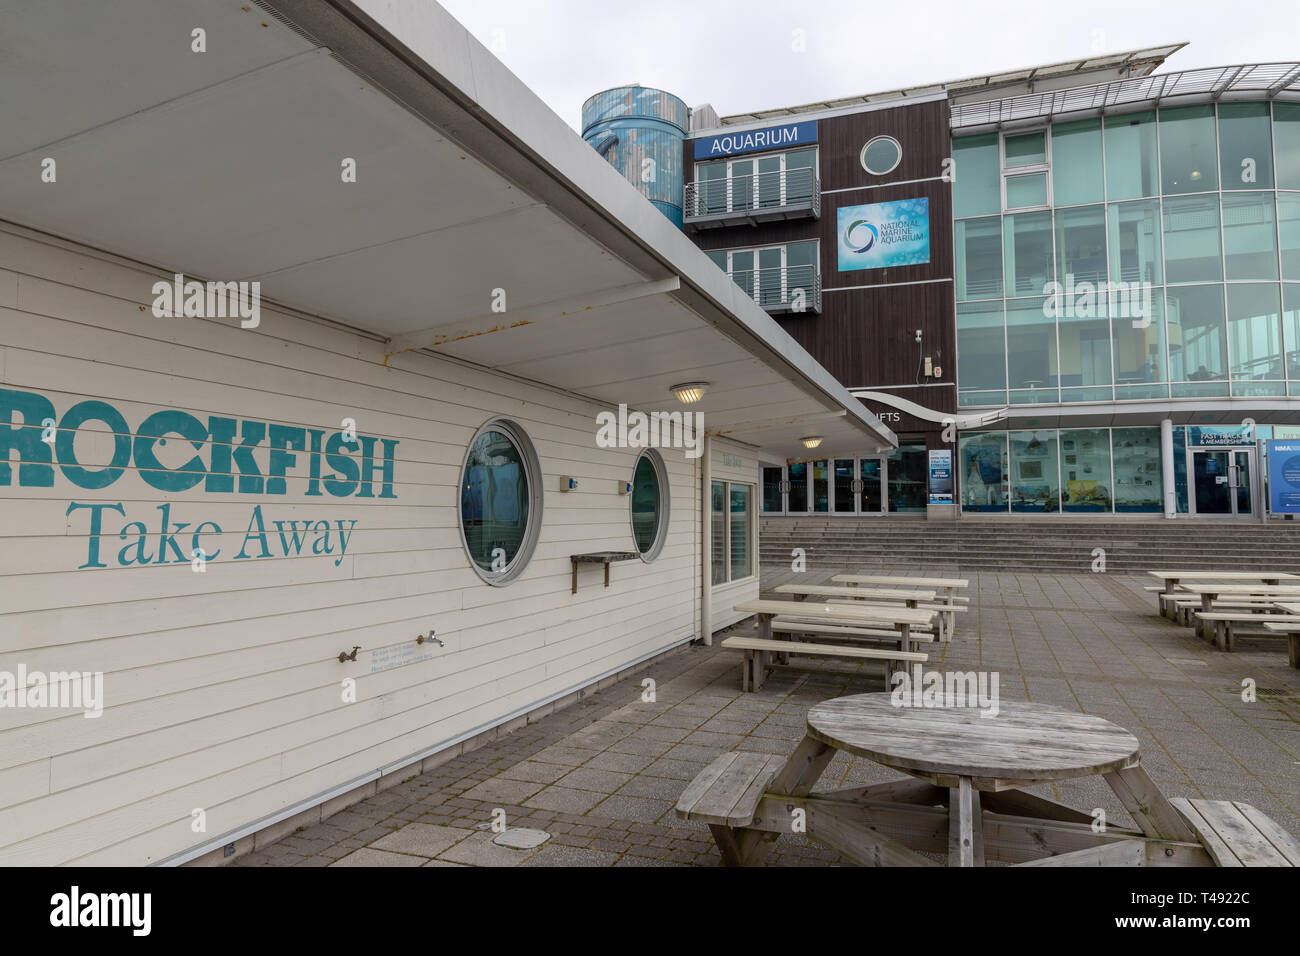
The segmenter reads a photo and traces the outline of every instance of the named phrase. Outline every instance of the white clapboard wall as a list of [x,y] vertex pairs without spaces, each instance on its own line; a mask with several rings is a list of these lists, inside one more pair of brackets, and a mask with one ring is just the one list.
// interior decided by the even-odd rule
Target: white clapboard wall
[[[665,449],[672,499],[669,537],[657,561],[616,563],[606,590],[598,567],[581,568],[578,594],[570,595],[570,553],[632,548],[628,497],[617,494],[619,480],[630,479],[637,451],[596,447],[595,403],[421,353],[398,356],[386,368],[378,340],[322,321],[263,308],[260,328],[242,331],[237,321],[153,317],[151,287],[161,276],[110,257],[9,227],[0,231],[0,388],[41,393],[62,413],[85,398],[104,401],[122,413],[131,428],[163,408],[336,431],[351,417],[359,434],[397,440],[394,499],[306,497],[306,455],[300,456],[283,495],[157,491],[130,469],[108,488],[85,491],[55,469],[54,487],[22,487],[16,473],[0,495],[0,670],[104,672],[106,710],[97,720],[63,709],[0,709],[0,864],[145,864],[188,850],[691,638],[698,627],[700,542],[699,462]],[[469,567],[456,520],[461,464],[474,431],[497,414],[519,423],[534,442],[546,480],[540,544],[524,574],[507,587],[488,587]],[[123,524],[142,521],[154,553],[162,504],[176,521],[218,523],[224,532],[202,538],[207,553],[222,549],[201,574],[181,562],[117,567]],[[234,560],[257,505],[279,550],[274,520],[356,521],[345,551]],[[87,568],[89,511],[66,512],[71,503],[120,502],[126,517],[105,510],[99,568]],[[88,468],[110,461],[113,442],[93,421],[77,432],[76,454]],[[432,628],[443,642],[414,652],[428,658],[372,672],[374,661]],[[168,468],[196,454],[188,441],[174,437],[157,455]],[[343,704],[340,681],[355,677],[357,702]],[[561,474],[579,478],[578,491],[558,493]],[[338,653],[361,645],[356,663],[339,664]],[[205,833],[191,828],[196,809],[207,815]],[[266,441],[254,455],[266,471]]]

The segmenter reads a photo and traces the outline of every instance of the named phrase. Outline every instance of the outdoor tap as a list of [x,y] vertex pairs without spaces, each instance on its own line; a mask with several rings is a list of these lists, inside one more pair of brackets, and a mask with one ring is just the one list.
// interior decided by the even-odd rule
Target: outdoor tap
[[340,663],[351,661],[355,662],[357,658],[357,654],[359,650],[359,646],[354,646],[350,654],[346,651],[342,652],[337,656]]

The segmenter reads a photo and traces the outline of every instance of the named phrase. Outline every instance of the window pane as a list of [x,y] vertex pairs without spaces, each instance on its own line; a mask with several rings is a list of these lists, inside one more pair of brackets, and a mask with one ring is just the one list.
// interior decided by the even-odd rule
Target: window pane
[[1275,283],[1262,284],[1228,284],[1227,289],[1228,333],[1232,379],[1280,379],[1284,377],[1279,306],[1279,286]]
[[1216,189],[1218,184],[1214,106],[1206,105],[1159,110],[1159,123],[1162,189],[1165,194],[1189,193]]
[[1287,358],[1287,376],[1293,380],[1300,380],[1300,284],[1283,283],[1282,288],[1284,333]]
[[1273,184],[1272,149],[1268,103],[1233,103],[1219,105],[1219,133],[1222,188],[1226,190],[1270,188]]
[[[1166,288],[1166,320],[1170,359],[1170,381],[1206,382],[1219,381],[1227,377],[1225,321],[1222,286],[1217,284]],[[1223,388],[1218,387],[1202,392],[1206,394],[1224,394]]]
[[1215,195],[1165,199],[1163,210],[1166,281],[1170,283],[1220,280],[1223,274],[1221,261],[1219,205]]
[[953,141],[955,179],[953,183],[955,218],[994,214],[1001,212],[1000,175],[997,133],[988,135],[958,138]]
[[1159,512],[1163,510],[1160,432],[1159,428],[1114,428],[1112,432],[1115,511],[1120,512]]
[[1278,266],[1276,242],[1277,234],[1274,218],[1274,200],[1272,192],[1235,194],[1227,193],[1222,195],[1223,237],[1226,277],[1230,279],[1278,279]]
[[1052,152],[1053,204],[1059,206],[1103,201],[1103,188],[1102,139],[1101,120],[1094,119],[1056,125],[1052,127]]
[[960,304],[957,308],[957,351],[959,388],[962,392],[1006,388],[1006,343],[1004,334],[1002,301],[983,304]]
[[959,446],[962,479],[960,486],[963,511],[982,512],[1007,512],[1007,433],[988,433],[961,436]]
[[928,500],[928,476],[926,447],[924,443],[902,444],[888,453],[888,465],[889,511],[894,512],[925,512]]
[[730,489],[730,564],[731,580],[735,581],[752,575],[753,561],[752,544],[749,532],[751,526],[750,513],[752,496],[750,485],[731,484]]
[[786,258],[787,266],[811,266],[816,264],[817,258],[817,244],[814,240],[804,242],[790,243],[786,248]]
[[631,501],[632,523],[634,540],[637,549],[643,556],[653,549],[659,534],[661,515],[661,493],[657,472],[653,461],[644,453],[637,461],[632,484]]
[[772,512],[779,513],[782,509],[782,493],[783,471],[782,467],[764,467],[762,471],[763,479],[763,497],[762,508],[764,512]]
[[1012,399],[1012,401],[1056,401],[1056,322],[1045,314],[1044,305],[1047,300],[1042,298],[1007,301],[1007,358],[1010,389],[1033,390]]
[[726,487],[724,482],[714,481],[711,487],[711,508],[712,514],[711,529],[711,584],[725,583],[728,579],[728,567],[726,549],[727,518],[725,509],[726,501]]
[[[1112,381],[1110,346],[1111,342],[1111,330],[1104,295],[1085,294],[1074,297],[1073,303],[1067,297],[1058,317],[1059,383],[1063,389],[1077,389],[1099,386],[1109,386]],[[1062,398],[1069,401],[1110,399],[1109,388],[1100,394],[1080,392]]]
[[1073,283],[1105,283],[1107,278],[1105,209],[1099,204],[1055,211],[1056,229],[1057,280],[1064,285],[1069,284],[1069,277],[1073,275]]
[[1277,196],[1279,223],[1279,232],[1281,243],[1281,271],[1283,279],[1300,280],[1300,194],[1278,192]]
[[1004,255],[1007,294],[1011,296],[1042,295],[1053,278],[1052,226],[1050,210],[1008,215],[1004,218]]
[[829,464],[827,460],[818,460],[811,463],[812,485],[812,511],[819,513],[825,513],[829,511]]
[[727,208],[728,183],[726,178],[728,169],[727,162],[714,162],[698,166],[697,185],[699,210],[701,214],[725,212]]
[[1047,182],[1045,173],[1036,173],[1027,175],[1008,177],[1006,183],[1007,209],[1012,209],[1047,205]]
[[1046,163],[1046,157],[1045,134],[1041,131],[1032,133],[1005,137],[1005,164],[1008,168],[1019,166]]
[[706,253],[709,259],[722,270],[726,272],[727,266],[727,252],[724,251],[720,252],[711,251]]
[[1110,511],[1110,439],[1107,429],[1061,430],[1060,441],[1064,487],[1063,512],[1095,512]]
[[1110,280],[1117,282],[1138,282],[1158,285],[1163,282],[1159,200],[1143,200],[1135,202],[1111,204],[1108,210],[1109,230]]
[[1158,195],[1158,172],[1157,125],[1154,111],[1107,117],[1105,123],[1105,145],[1107,192],[1108,199],[1133,199]]
[[489,430],[478,436],[470,447],[463,473],[461,511],[462,526],[468,551],[475,564],[485,571],[501,571],[501,565],[493,567],[495,552],[500,549],[508,567],[518,555],[528,527],[530,496],[527,473],[521,453],[504,432]]
[[1273,106],[1273,136],[1277,166],[1277,184],[1280,189],[1300,189],[1300,104],[1275,102]]
[[1002,297],[1002,267],[1001,226],[998,216],[980,219],[960,220],[955,223],[955,277],[958,300]]
[[1012,431],[1008,435],[1010,454],[1010,505],[1013,512],[1055,512],[1059,510],[1060,479],[1056,430],[1041,431]]
[[1117,392],[1117,398],[1157,397],[1163,390],[1146,390],[1138,386],[1165,381],[1165,351],[1163,309],[1163,299],[1158,295],[1149,295],[1148,310],[1145,316],[1134,315],[1143,309],[1130,309],[1130,315],[1124,316],[1119,302],[1113,305],[1112,331],[1114,344],[1115,380],[1117,386],[1130,386],[1128,393]]

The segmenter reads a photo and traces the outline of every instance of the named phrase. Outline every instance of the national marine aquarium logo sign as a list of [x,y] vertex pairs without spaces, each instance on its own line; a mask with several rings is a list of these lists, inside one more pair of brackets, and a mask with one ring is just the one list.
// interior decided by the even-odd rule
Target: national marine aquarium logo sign
[[698,160],[780,148],[789,148],[817,142],[817,121],[806,121],[798,123],[756,130],[742,131],[694,139],[694,157]]
[[[66,511],[69,535],[86,536],[84,559],[78,569],[178,564],[203,572],[210,561],[327,555],[340,567],[358,520],[337,518],[326,507],[317,515],[293,518],[275,514],[274,498],[289,495],[289,481],[302,482],[305,499],[394,498],[396,440],[357,434],[350,419],[338,431],[211,415],[204,420],[175,408],[154,411],[132,428],[125,415],[107,401],[83,400],[58,413],[53,400],[40,393],[0,389],[0,487],[51,488],[61,479],[77,489],[99,492],[112,487],[121,500],[70,500]],[[271,497],[266,506],[255,504],[236,528],[205,519],[203,503],[232,495]],[[140,483],[159,492],[203,491],[208,497],[199,502],[165,502],[144,510],[139,506]],[[78,458],[78,435],[83,456],[95,442],[112,451],[106,464]],[[231,531],[244,533],[238,549],[218,545],[212,536]]]
[[1300,514],[1300,441],[1288,440],[1269,440],[1267,444],[1270,499],[1270,511],[1274,514]]
[[837,216],[838,246],[838,271],[848,271],[922,264],[930,262],[930,245],[928,197],[838,208]]

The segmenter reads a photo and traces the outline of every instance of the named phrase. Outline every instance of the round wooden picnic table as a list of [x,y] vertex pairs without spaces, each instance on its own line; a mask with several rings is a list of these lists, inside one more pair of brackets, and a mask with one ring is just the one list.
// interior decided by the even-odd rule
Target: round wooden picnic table
[[1101,774],[1148,837],[1175,840],[1192,839],[1190,829],[1140,766],[1138,740],[1126,730],[1102,718],[1031,703],[999,702],[996,713],[984,713],[978,706],[957,706],[953,699],[940,696],[937,706],[898,706],[889,692],[847,696],[826,701],[808,710],[807,742],[859,755],[948,789],[949,865],[983,865],[983,823],[980,792],[998,795],[988,800],[1000,810],[1081,823],[1089,816],[1027,793],[1004,793],[1044,782]]

